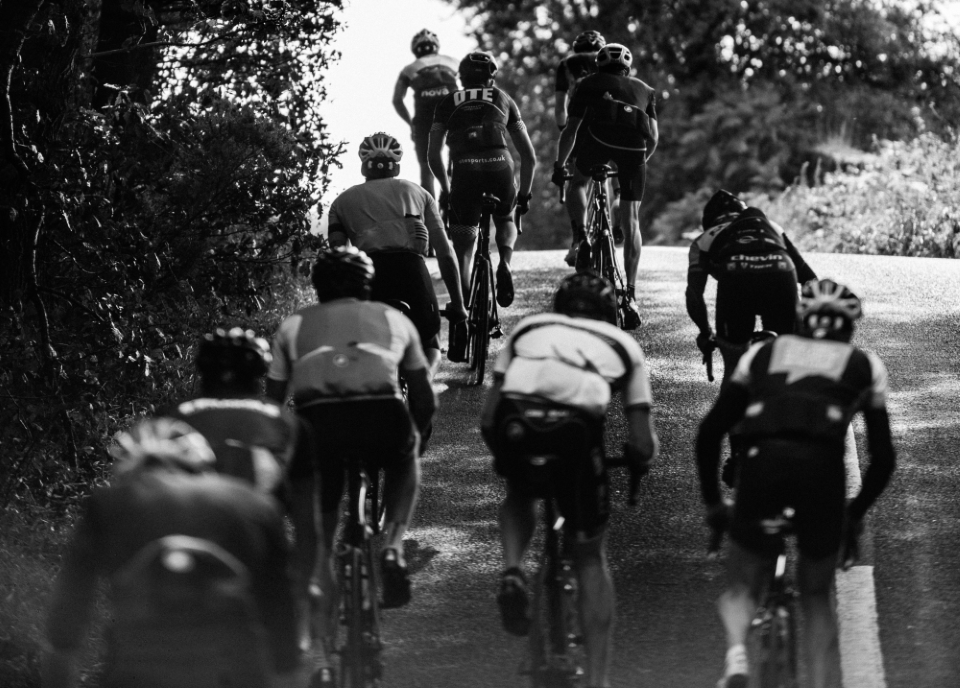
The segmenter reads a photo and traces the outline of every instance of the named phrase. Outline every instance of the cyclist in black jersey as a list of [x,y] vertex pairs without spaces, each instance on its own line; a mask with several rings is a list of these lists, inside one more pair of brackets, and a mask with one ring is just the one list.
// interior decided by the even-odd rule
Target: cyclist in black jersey
[[[587,175],[595,165],[613,163],[617,169],[620,188],[620,225],[626,233],[624,248],[627,311],[625,329],[640,327],[641,319],[634,298],[642,243],[639,226],[639,211],[646,182],[646,164],[656,148],[658,137],[654,89],[629,74],[633,60],[632,53],[622,44],[607,44],[597,52],[598,73],[584,78],[580,83],[569,105],[567,125],[561,133],[552,181],[560,187],[565,183],[565,165],[580,140],[576,162],[582,181],[589,182]],[[586,209],[586,182],[578,186],[571,186],[570,198],[582,212],[578,227],[584,226]],[[586,252],[588,259],[590,247],[586,241],[581,241],[579,252]]]
[[[554,110],[556,122],[561,133],[567,124],[567,108],[577,86],[582,79],[597,72],[596,57],[598,51],[607,44],[604,38],[598,31],[589,30],[581,33],[575,38],[572,45],[573,53],[563,58],[557,66],[555,84],[555,99]],[[572,244],[564,261],[569,265],[574,265],[580,242],[584,234],[584,221],[585,209],[581,197],[573,190],[585,188],[587,182],[574,164],[572,172],[574,176],[570,183],[571,192],[566,207],[572,230]],[[570,159],[575,160],[584,139],[578,138]]]
[[[493,213],[500,263],[497,270],[497,302],[503,307],[510,306],[514,296],[510,263],[517,236],[517,228],[511,215],[515,205],[521,214],[528,210],[536,161],[534,149],[514,100],[493,83],[499,67],[491,54],[475,50],[460,62],[459,72],[464,88],[445,97],[436,108],[430,137],[429,154],[430,165],[441,186],[440,205],[448,207],[450,231],[459,261],[464,298],[468,298],[473,261],[481,214],[481,197],[489,192],[500,200]],[[520,156],[519,191],[514,183],[514,164],[507,141],[513,142]],[[444,141],[449,145],[453,176],[449,179],[442,159]]]
[[[758,604],[765,573],[777,554],[775,545],[760,527],[761,520],[776,518],[787,505],[795,509],[794,526],[799,554],[798,579],[805,622],[805,647],[810,684],[816,688],[840,688],[837,624],[831,600],[836,564],[848,565],[865,512],[882,492],[896,466],[886,402],[888,383],[886,370],[879,358],[850,344],[856,320],[861,317],[861,301],[844,286],[826,278],[805,283],[797,310],[797,334],[786,334],[751,347],[741,358],[701,425],[696,444],[696,457],[708,524],[715,530],[729,529],[732,543],[727,562],[729,585],[717,604],[727,632],[728,650],[722,688],[746,688],[750,679],[744,640]],[[858,495],[846,506],[844,439],[853,415],[862,411],[871,460]],[[721,440],[736,424],[745,444],[733,508],[721,498],[717,475]]]
[[[414,36],[410,47],[416,57],[415,61],[404,67],[397,79],[392,102],[397,113],[411,128],[411,135],[420,169],[420,184],[432,197],[435,193],[434,178],[427,160],[428,140],[435,107],[442,98],[458,89],[457,70],[458,66],[455,59],[439,53],[439,40],[436,34],[424,28]],[[414,98],[414,112],[411,116],[405,102],[407,90],[412,90]]]
[[[720,349],[724,364],[724,380],[728,379],[740,356],[746,349],[754,331],[756,315],[761,317],[763,328],[782,334],[793,333],[796,321],[797,286],[817,277],[778,224],[767,218],[760,209],[748,206],[741,199],[725,190],[718,190],[704,207],[702,222],[704,232],[690,244],[685,306],[689,315],[698,328],[697,345],[708,356],[715,345]],[[716,311],[716,334],[710,327],[704,296],[707,280],[712,276],[717,282]]]

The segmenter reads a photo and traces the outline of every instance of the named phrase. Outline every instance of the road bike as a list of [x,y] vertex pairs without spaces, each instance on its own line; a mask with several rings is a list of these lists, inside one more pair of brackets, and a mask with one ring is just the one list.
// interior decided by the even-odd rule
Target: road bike
[[[591,270],[607,279],[615,287],[617,299],[617,325],[622,329],[634,329],[638,325],[628,328],[630,316],[627,312],[625,282],[617,258],[615,242],[611,229],[607,196],[607,180],[617,177],[617,173],[608,165],[603,164],[592,167],[589,174],[592,182],[588,196],[586,223],[584,227],[585,237],[580,246],[574,268],[579,272]],[[560,188],[560,202],[565,203],[565,187]],[[572,179],[574,175],[565,175],[565,179]]]
[[490,339],[500,338],[503,334],[495,298],[496,286],[489,248],[490,226],[493,213],[500,201],[495,195],[484,193],[481,202],[481,215],[477,250],[474,258],[467,305],[468,317],[467,321],[468,333],[467,353],[470,370],[474,372],[474,384],[481,385],[484,378]]
[[[755,688],[797,688],[798,655],[797,650],[796,593],[787,575],[787,560],[786,537],[793,533],[793,523],[794,509],[787,506],[777,518],[761,520],[760,525],[765,534],[775,539],[777,543],[777,558],[768,578],[760,605],[751,623],[748,640],[748,652],[756,677]],[[723,532],[713,532],[707,555],[715,558]]]
[[378,597],[379,570],[375,554],[375,538],[380,532],[380,520],[375,516],[380,514],[380,478],[379,471],[370,476],[362,465],[357,464],[348,468],[348,508],[342,536],[336,550],[342,613],[341,622],[345,627],[344,643],[337,649],[340,659],[339,684],[341,688],[380,688],[383,668],[381,657],[382,645],[380,634],[380,607]]
[[[583,674],[583,637],[579,625],[579,581],[567,543],[563,516],[558,514],[555,495],[544,500],[543,521],[545,529],[543,549],[539,557],[538,569],[533,579],[533,593],[530,610],[531,622],[528,638],[528,656],[519,673],[529,677],[531,688],[573,688],[579,685]],[[636,494],[640,477],[623,458],[606,457],[603,462],[608,468],[627,467],[631,472],[628,503],[632,506],[637,504]],[[536,458],[537,462],[548,463],[560,457],[549,455]]]

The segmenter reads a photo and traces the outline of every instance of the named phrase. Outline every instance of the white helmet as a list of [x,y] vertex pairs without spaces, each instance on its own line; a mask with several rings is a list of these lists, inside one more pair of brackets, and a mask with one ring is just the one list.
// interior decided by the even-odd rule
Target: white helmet
[[629,49],[621,44],[615,43],[611,43],[601,47],[597,54],[596,61],[598,68],[603,68],[612,65],[619,65],[620,68],[628,70],[632,64],[633,58]]

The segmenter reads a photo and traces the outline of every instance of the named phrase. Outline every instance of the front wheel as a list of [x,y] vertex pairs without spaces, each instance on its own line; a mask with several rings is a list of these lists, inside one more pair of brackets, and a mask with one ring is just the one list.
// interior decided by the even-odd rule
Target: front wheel
[[796,688],[796,644],[795,621],[793,616],[786,607],[778,606],[766,611],[762,622],[757,630],[757,647],[759,688]]

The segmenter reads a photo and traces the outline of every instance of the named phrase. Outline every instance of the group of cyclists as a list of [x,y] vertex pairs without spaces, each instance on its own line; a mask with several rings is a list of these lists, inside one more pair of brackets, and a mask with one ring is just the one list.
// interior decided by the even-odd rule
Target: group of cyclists
[[[216,330],[198,344],[200,394],[119,435],[114,480],[92,494],[64,561],[48,625],[45,679],[51,686],[76,686],[76,657],[101,576],[112,580],[115,622],[105,686],[265,686],[268,673],[290,674],[317,635],[321,652],[311,679],[314,687],[336,685],[329,644],[338,620],[333,556],[346,467],[357,460],[384,474],[385,515],[381,557],[384,607],[405,606],[413,594],[402,542],[417,505],[421,457],[428,447],[438,404],[432,385],[440,363],[440,308],[423,258],[432,247],[450,296],[446,317],[462,322],[482,192],[497,195],[498,302],[505,307],[514,300],[510,260],[517,232],[510,213],[527,208],[537,160],[514,101],[494,85],[497,63],[489,53],[471,52],[458,64],[440,55],[437,37],[425,29],[412,39],[416,61],[401,72],[393,100],[400,116],[410,122],[421,171],[421,186],[397,178],[403,150],[396,138],[380,132],[364,139],[358,152],[365,181],[341,194],[330,207],[329,248],[319,252],[310,274],[317,301],[283,319],[270,345],[246,329]],[[686,303],[702,351],[722,350],[725,381],[696,438],[696,460],[709,527],[730,532],[729,585],[719,604],[729,643],[722,688],[745,688],[749,677],[745,638],[771,551],[756,522],[794,506],[811,685],[838,687],[837,623],[829,599],[837,557],[890,477],[895,461],[885,403],[887,377],[881,360],[849,343],[862,306],[848,287],[816,277],[777,223],[722,189],[703,208],[703,233],[691,244]],[[608,688],[614,592],[606,551],[610,483],[603,463],[605,422],[614,393],[620,393],[628,433],[622,454],[635,475],[647,474],[659,454],[649,369],[637,337],[617,327],[618,296],[612,284],[586,268],[564,277],[554,296],[553,311],[522,318],[502,346],[481,415],[481,432],[507,490],[499,512],[504,564],[496,600],[506,632],[524,636],[530,626],[528,581],[521,565],[535,528],[537,500],[556,499],[578,575],[588,688]],[[618,168],[630,302],[641,248],[637,216],[648,160],[658,140],[653,89],[629,75],[631,52],[590,30],[578,37],[557,75],[558,123],[562,130],[554,180],[565,183],[564,164],[576,159],[571,199],[580,198],[591,165],[612,161]],[[845,504],[843,454],[850,419],[863,411],[871,460],[859,496]],[[735,504],[724,498],[719,480],[721,439],[731,433],[729,481],[735,488]],[[570,205],[573,265],[584,244],[583,203]],[[703,296],[708,275],[717,280],[716,328],[711,328]],[[749,346],[756,317],[780,336]],[[222,634],[211,624],[185,623],[199,613],[230,620]],[[555,457],[547,472],[532,469],[534,457]],[[407,88],[416,91],[413,118],[403,103]],[[519,188],[508,141],[520,154]],[[292,523],[293,547],[287,547],[283,515]],[[450,151],[450,173],[441,156],[445,142]]]

